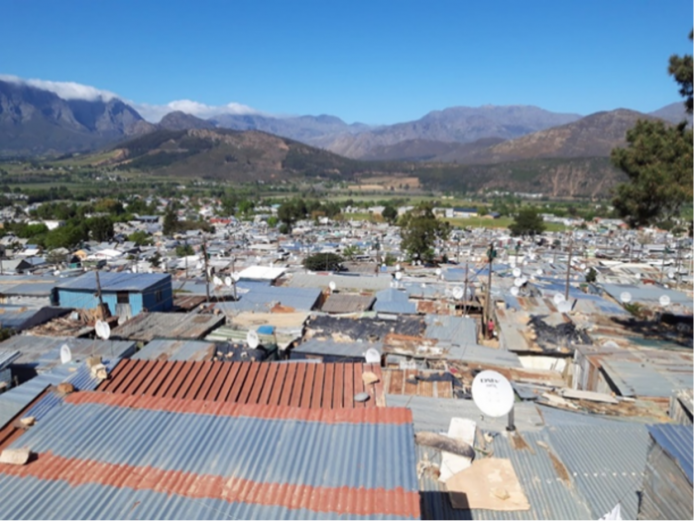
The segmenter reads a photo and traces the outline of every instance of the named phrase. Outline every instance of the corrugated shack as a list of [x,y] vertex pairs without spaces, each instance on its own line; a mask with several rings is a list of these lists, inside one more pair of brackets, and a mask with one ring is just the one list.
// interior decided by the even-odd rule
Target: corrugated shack
[[216,353],[216,347],[215,343],[195,340],[176,340],[156,339],[151,341],[144,347],[131,357],[131,359],[142,360],[196,361],[201,361],[212,360]]
[[688,425],[693,425],[694,404],[693,395],[693,389],[677,390],[670,399],[670,418],[679,424]]
[[231,301],[216,303],[215,308],[222,310],[227,316],[242,312],[271,313],[271,312],[284,313],[299,311],[309,311],[314,309],[321,295],[320,289],[277,287],[254,283],[244,283],[244,285],[240,284],[237,293],[238,301]]
[[[144,311],[157,312],[165,312],[171,310],[173,306],[173,297],[171,276],[167,274],[154,274],[99,272],[99,282],[103,302],[108,305],[110,312],[114,315],[129,317],[135,316]],[[58,299],[61,306],[70,308],[91,309],[96,308],[99,304],[97,281],[95,271],[90,271],[81,276],[57,284]]]
[[55,306],[58,304],[56,284],[59,280],[57,277],[25,275],[11,276],[4,275],[0,277],[0,304],[10,304],[29,305],[38,307],[43,306]]
[[0,305],[0,328],[7,328],[19,332],[30,329],[48,322],[55,318],[67,315],[70,311],[70,309],[54,307],[30,308],[25,306],[11,305]]
[[126,339],[140,341],[151,341],[156,338],[173,339],[202,339],[210,332],[224,323],[225,315],[186,313],[141,313],[112,330],[111,337],[115,339]]
[[694,520],[693,499],[693,459],[694,437],[693,426],[660,424],[648,427],[650,435],[650,445],[642,488],[638,520]]
[[[322,410],[224,403],[212,406],[205,401],[144,397],[93,392],[79,392],[68,395],[62,407],[55,409],[13,443],[12,448],[30,448],[36,457],[23,467],[0,463],[0,487],[4,499],[0,506],[0,517],[7,519],[84,518],[287,519],[291,518],[312,519],[347,518],[356,519],[420,519],[420,506],[410,411],[397,408]],[[70,433],[90,433],[76,444]]]
[[332,293],[325,300],[321,308],[322,312],[326,313],[341,314],[346,314],[364,312],[370,310],[375,300],[374,296],[343,294],[345,293],[338,294]]
[[381,356],[382,352],[382,347],[381,343],[362,342],[341,342],[330,339],[320,339],[312,338],[305,341],[291,349],[290,355],[290,359],[295,360],[299,360],[310,359],[325,362],[359,362],[365,360],[365,354],[368,349],[375,349]]

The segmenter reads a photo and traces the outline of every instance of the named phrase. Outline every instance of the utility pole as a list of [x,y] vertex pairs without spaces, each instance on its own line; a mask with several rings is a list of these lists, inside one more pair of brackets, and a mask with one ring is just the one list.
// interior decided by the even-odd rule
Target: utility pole
[[210,292],[209,285],[210,279],[208,269],[208,260],[205,238],[202,245],[202,251],[204,258],[206,282],[206,292],[207,302],[210,302]]
[[573,248],[573,232],[571,231],[567,264],[566,282],[565,291],[565,300],[568,301],[569,299],[570,271],[571,267],[571,263]]
[[97,294],[99,301],[100,308],[103,305],[102,292],[100,282],[99,269],[97,268],[95,272],[97,289]]
[[465,275],[464,296],[464,300],[463,315],[465,316],[467,315],[468,307],[468,253],[467,255],[466,262]]
[[668,252],[668,243],[667,236],[665,233],[665,243],[662,260],[662,264],[660,274],[660,284],[664,284],[663,283],[665,268],[666,257]]
[[235,301],[237,301],[236,282],[235,264],[236,258],[235,256],[232,256],[232,270],[233,290],[233,296]]
[[486,293],[486,305],[484,317],[485,325],[485,330],[487,334],[491,334],[489,330],[488,325],[490,318],[491,311],[490,310],[490,296],[492,280],[492,262],[496,254],[493,242],[491,242],[487,253],[488,257],[488,281]]

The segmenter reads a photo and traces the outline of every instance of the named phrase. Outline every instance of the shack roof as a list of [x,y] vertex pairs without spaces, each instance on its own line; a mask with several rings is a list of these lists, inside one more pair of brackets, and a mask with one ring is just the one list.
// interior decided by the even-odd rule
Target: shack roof
[[[181,517],[189,519],[244,518],[258,519],[397,518],[419,519],[420,515],[418,488],[410,411],[402,409],[319,411],[252,405],[222,404],[213,409],[202,401],[143,398],[91,392],[70,393],[62,407],[56,409],[14,443],[13,447],[31,447],[37,458],[24,466],[0,465],[0,483],[5,499],[0,506],[1,518],[138,518],[147,519]],[[76,445],[71,433],[91,433]],[[33,502],[25,502],[25,495],[30,494]]]
[[[123,272],[108,272],[100,271],[99,274],[100,285],[103,292],[112,292],[123,291],[142,292],[154,286],[172,281],[170,274],[147,274]],[[69,279],[63,282],[58,283],[56,287],[61,290],[71,290],[97,292],[96,274],[95,271],[90,271],[78,277]]]
[[649,434],[652,438],[677,464],[689,481],[693,486],[694,441],[694,436],[693,425],[656,424],[648,427]]
[[242,312],[270,312],[281,306],[284,312],[291,311],[309,311],[313,309],[320,297],[322,290],[315,288],[293,288],[251,284],[247,283],[247,285],[238,287],[238,295],[239,301],[233,301],[217,303],[215,307],[228,314]]
[[376,298],[370,296],[343,294],[330,294],[322,306],[322,311],[326,313],[335,313],[339,314],[344,313],[353,313],[366,311],[370,309]]
[[286,281],[285,286],[294,287],[327,289],[331,281],[335,282],[337,290],[355,290],[359,291],[366,290],[373,291],[382,290],[390,287],[392,280],[391,276],[386,275],[380,276],[353,276],[333,274],[334,275],[326,275],[299,273],[295,273]]
[[186,314],[178,313],[153,313],[141,313],[113,329],[111,334],[113,338],[127,339],[145,341],[150,341],[156,338],[175,339],[200,339],[217,327],[225,322],[225,315],[200,314],[190,313]]
[[192,340],[174,340],[156,339],[151,341],[143,348],[130,358],[132,359],[153,360],[186,361],[200,361],[211,360],[216,352],[216,347],[215,343],[211,342]]
[[[384,397],[381,383],[365,386],[362,379],[363,372],[370,371],[381,378],[381,372],[378,365],[354,364],[331,364],[230,362],[214,361],[202,362],[123,360],[113,371],[109,380],[100,384],[99,391],[121,394],[251,404],[329,409],[359,408],[384,406]],[[353,396],[366,391],[370,396],[366,402],[356,402]]]

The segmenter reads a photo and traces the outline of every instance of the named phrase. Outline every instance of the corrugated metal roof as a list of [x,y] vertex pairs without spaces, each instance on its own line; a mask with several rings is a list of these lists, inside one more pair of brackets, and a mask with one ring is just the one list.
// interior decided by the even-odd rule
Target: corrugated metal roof
[[288,408],[234,405],[224,410],[207,413],[205,407],[189,408],[193,401],[168,401],[149,398],[115,397],[99,393],[77,393],[14,443],[14,447],[30,447],[39,456],[25,466],[0,465],[0,486],[4,499],[0,506],[0,517],[8,519],[85,518],[199,519],[222,518],[314,519],[343,518],[420,518],[416,462],[409,411],[401,409],[318,411],[316,416],[307,416],[308,409],[288,415]]
[[556,426],[548,430],[550,441],[560,460],[564,464],[582,495],[586,498],[591,510],[593,519],[598,519],[615,507],[617,503],[621,503],[622,515],[625,520],[636,520],[638,512],[639,492],[641,488],[646,464],[649,444],[648,430],[644,424],[616,423],[615,426],[586,425],[582,426]]
[[693,298],[680,291],[664,288],[654,285],[642,285],[608,284],[601,285],[605,291],[616,300],[620,302],[620,295],[624,292],[629,292],[632,297],[632,302],[636,302],[660,308],[659,299],[663,294],[670,298],[671,303],[687,307],[689,309],[693,309]]
[[454,316],[432,315],[425,315],[426,329],[424,335],[427,338],[462,346],[473,344],[477,344],[477,326],[475,321],[472,317]]
[[143,348],[131,357],[131,359],[142,360],[159,360],[182,361],[200,361],[211,360],[215,354],[216,350],[216,344],[211,342],[192,340],[169,340],[157,339],[150,342]]
[[648,426],[648,430],[651,436],[660,447],[672,457],[684,473],[688,480],[693,485],[694,438],[693,425],[688,425],[659,424],[657,425]]
[[[477,520],[587,520],[592,518],[586,501],[566,475],[551,447],[547,436],[543,431],[519,433],[517,440],[523,439],[523,443],[513,443],[511,437],[505,432],[495,437],[490,447],[495,458],[509,459],[530,505],[530,509],[525,511],[506,511],[453,509],[445,485],[440,482],[428,471],[420,474],[419,478],[424,519]],[[440,451],[429,448],[418,446],[419,460],[427,462],[439,468],[441,461]]]
[[366,311],[370,309],[376,298],[369,296],[342,294],[331,294],[326,300],[321,308],[324,313],[353,313]]
[[236,313],[245,311],[254,312],[270,312],[278,305],[300,311],[308,311],[313,309],[321,294],[321,290],[317,288],[299,288],[277,287],[265,285],[256,285],[246,293],[238,292],[239,301],[233,301],[217,303],[215,307],[226,313]]
[[0,349],[0,371],[5,369],[7,367],[15,360],[20,356],[20,352],[16,350],[12,350]]
[[326,356],[325,361],[329,362],[336,358],[355,358],[364,359],[364,354],[368,349],[373,348],[382,354],[382,343],[358,342],[338,342],[331,339],[317,339],[313,338],[305,341],[292,349],[291,354],[316,355]]
[[98,356],[110,360],[129,356],[135,352],[135,343],[131,341],[100,340],[64,337],[50,337],[23,335],[17,335],[6,340],[0,345],[1,349],[17,350],[21,352],[21,356],[12,364],[30,366],[40,373],[61,365],[60,351],[62,346],[66,345],[70,348],[73,361],[81,361],[92,356]]
[[373,310],[379,312],[406,314],[414,314],[417,312],[415,303],[409,302],[409,297],[407,293],[401,290],[389,288],[375,293],[376,301],[373,306]]
[[225,322],[225,315],[200,314],[192,313],[185,314],[177,313],[141,313],[112,330],[112,337],[126,339],[146,341],[150,341],[156,338],[183,339],[200,339],[217,327]]
[[[99,275],[101,290],[107,292],[126,291],[141,292],[155,285],[161,284],[172,280],[170,274],[148,274],[124,272],[108,272],[100,271]],[[90,271],[79,277],[69,279],[57,284],[56,287],[62,290],[97,291],[96,276],[94,271]]]
[[338,290],[371,290],[375,291],[389,288],[392,281],[391,276],[366,276],[324,275],[296,273],[284,284],[289,287],[314,288],[325,289],[329,287],[330,281],[334,281]]
[[[109,380],[102,382],[98,389],[108,393],[235,403],[303,407],[317,409],[357,409],[384,406],[384,394],[381,382],[365,386],[362,379],[363,372],[372,371],[381,380],[380,365],[354,364],[314,364],[310,365],[299,363],[281,364],[273,363],[208,361],[202,362],[123,360],[112,372]],[[370,394],[366,402],[356,402],[353,396],[363,392]]]

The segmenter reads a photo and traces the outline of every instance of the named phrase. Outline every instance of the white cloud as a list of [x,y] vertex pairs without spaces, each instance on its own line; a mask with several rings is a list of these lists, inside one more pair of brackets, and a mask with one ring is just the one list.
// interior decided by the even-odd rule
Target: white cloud
[[133,103],[132,105],[141,115],[145,119],[151,122],[159,122],[163,116],[172,111],[180,111],[204,119],[223,114],[258,114],[258,111],[248,106],[241,104],[232,102],[225,105],[213,106],[190,100],[176,100],[164,105],[154,105]]
[[135,109],[145,120],[155,123],[160,121],[163,116],[172,111],[181,111],[204,119],[223,114],[261,114],[257,110],[242,104],[232,102],[225,105],[213,106],[190,100],[176,100],[163,105],[155,105],[138,103],[124,99],[112,92],[73,82],[59,82],[35,79],[23,79],[16,76],[0,74],[0,80],[34,87],[52,92],[64,100],[71,100],[78,99],[92,101],[101,100],[105,102],[115,98],[120,99]]
[[24,79],[10,75],[0,75],[0,80],[20,84],[27,85],[52,92],[64,100],[71,100],[78,99],[92,101],[100,100],[107,102],[114,98],[120,98],[115,94],[105,90],[98,89],[94,87],[72,82],[58,82],[35,79]]

